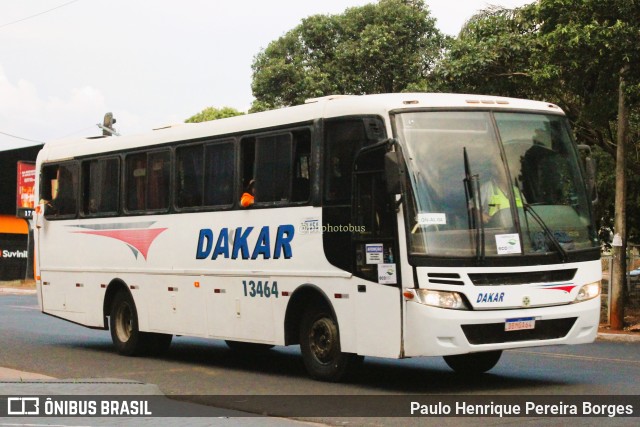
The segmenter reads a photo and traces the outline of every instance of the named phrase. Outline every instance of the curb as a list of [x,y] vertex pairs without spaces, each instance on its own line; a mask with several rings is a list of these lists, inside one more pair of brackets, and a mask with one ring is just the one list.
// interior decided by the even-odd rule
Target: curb
[[598,333],[597,338],[598,341],[617,342],[640,342],[640,334],[633,332],[627,333],[626,331],[621,333]]

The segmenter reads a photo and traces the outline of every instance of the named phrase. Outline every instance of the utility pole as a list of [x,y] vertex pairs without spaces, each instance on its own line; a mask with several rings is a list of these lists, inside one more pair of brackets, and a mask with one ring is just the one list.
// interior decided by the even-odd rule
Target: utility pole
[[612,256],[613,262],[610,280],[611,304],[609,322],[612,330],[621,330],[624,326],[624,295],[626,283],[627,269],[626,255],[627,247],[626,212],[626,146],[629,120],[625,94],[625,76],[629,69],[628,63],[621,69],[619,79],[618,116],[617,148],[616,155],[616,177],[614,235]]

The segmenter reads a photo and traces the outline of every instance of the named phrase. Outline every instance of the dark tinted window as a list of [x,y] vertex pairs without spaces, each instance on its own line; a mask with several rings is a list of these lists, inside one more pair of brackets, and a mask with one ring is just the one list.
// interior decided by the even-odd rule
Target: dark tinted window
[[70,218],[75,217],[77,208],[78,167],[75,162],[49,165],[44,166],[42,170],[41,193],[40,198],[46,201],[45,214],[48,218]]
[[158,151],[160,152],[143,153],[133,154],[126,157],[126,206],[129,211],[136,212],[151,210],[155,212],[168,209],[170,174],[170,155],[169,151]]
[[234,178],[235,164],[234,145],[232,141],[205,145],[205,158],[204,191],[205,196],[204,203],[205,206],[210,206],[229,205],[233,203],[234,197]]
[[112,158],[108,159],[99,159],[83,162],[82,167],[82,214],[86,216],[97,215],[115,215],[118,211],[119,181],[120,171],[118,158]]
[[244,138],[242,142],[242,157],[243,185],[246,186],[251,180],[255,180],[255,203],[272,203],[303,202],[309,200],[310,186],[310,150],[311,134],[309,129],[297,129],[289,132],[278,134]]
[[351,118],[345,119],[329,120],[325,124],[325,200],[337,204],[350,203],[351,191],[352,186],[351,179],[354,159],[358,151],[363,147],[384,139],[386,134],[383,122],[377,118]]
[[203,163],[204,149],[203,145],[181,147],[176,150],[176,207],[181,208],[196,207],[202,205],[203,186]]

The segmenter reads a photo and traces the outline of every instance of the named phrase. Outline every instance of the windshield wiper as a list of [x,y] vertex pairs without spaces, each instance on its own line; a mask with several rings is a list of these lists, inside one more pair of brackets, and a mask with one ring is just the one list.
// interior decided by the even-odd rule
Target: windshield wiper
[[485,232],[482,217],[479,179],[479,175],[472,175],[466,147],[463,147],[463,157],[465,176],[464,182],[467,205],[469,213],[469,229],[475,228],[476,232],[476,258],[479,263],[485,258]]
[[518,180],[516,178],[515,182],[518,189],[521,195],[522,205],[526,216],[526,213],[529,213],[542,229],[544,233],[549,240],[557,250],[564,264],[568,261],[568,253],[549,228],[541,217],[535,211],[533,207],[524,200],[523,191]]

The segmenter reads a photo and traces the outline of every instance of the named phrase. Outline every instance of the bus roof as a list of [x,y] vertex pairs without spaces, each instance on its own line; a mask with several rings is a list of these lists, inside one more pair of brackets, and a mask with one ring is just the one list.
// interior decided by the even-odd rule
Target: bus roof
[[358,95],[334,95],[311,99],[301,105],[200,123],[183,123],[178,125],[163,127],[147,133],[115,137],[96,137],[63,139],[47,143],[39,155],[39,161],[57,160],[96,153],[114,152],[152,145],[214,137],[299,123],[308,122],[315,119],[354,115],[382,115],[394,110],[425,108],[467,108],[472,109],[483,108],[530,111],[563,114],[562,110],[556,105],[545,102],[483,95],[431,93],[398,93],[392,94]]

